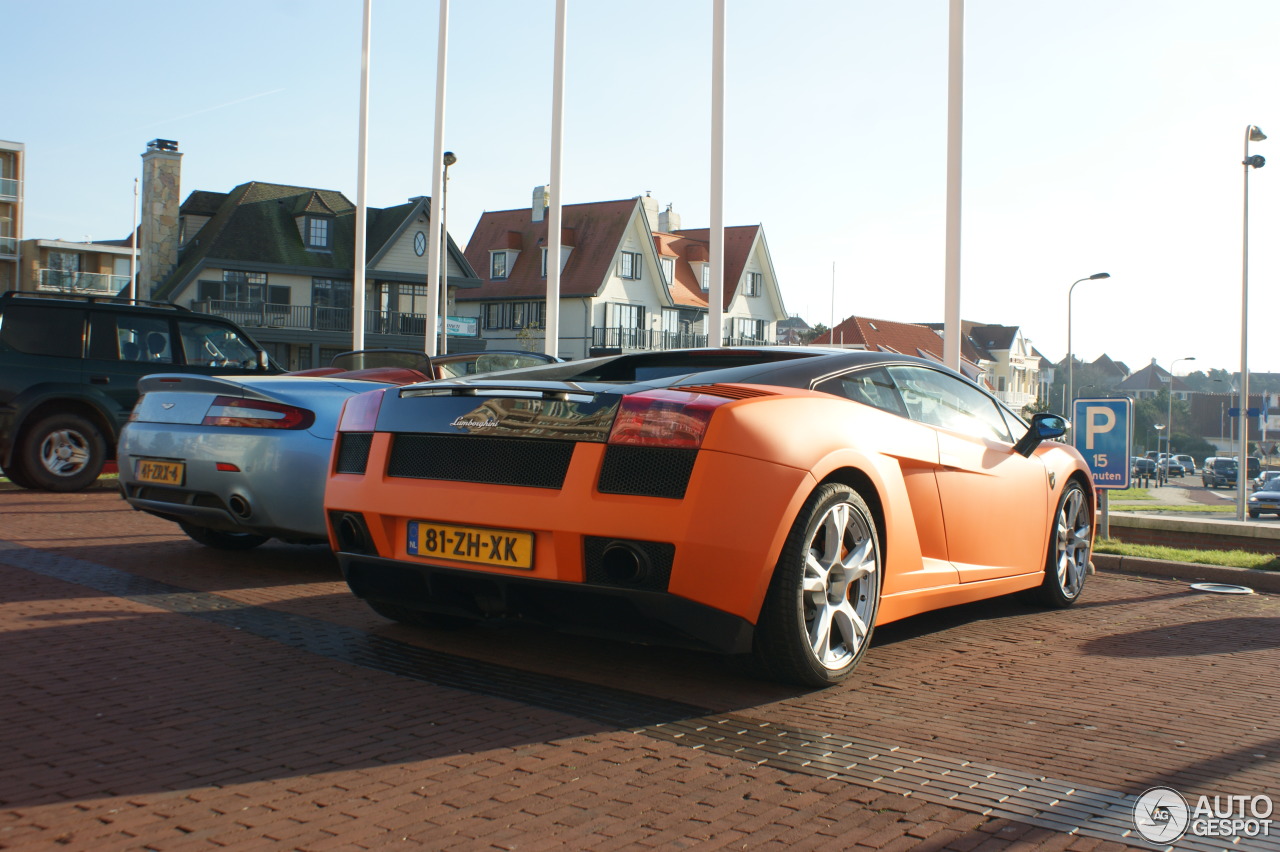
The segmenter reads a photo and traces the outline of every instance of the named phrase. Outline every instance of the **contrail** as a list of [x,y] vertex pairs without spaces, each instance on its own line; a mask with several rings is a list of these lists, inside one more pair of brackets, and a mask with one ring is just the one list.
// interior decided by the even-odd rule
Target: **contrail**
[[249,101],[284,91],[285,87],[281,87],[214,106],[140,126],[134,129],[141,130],[172,122],[179,121]]

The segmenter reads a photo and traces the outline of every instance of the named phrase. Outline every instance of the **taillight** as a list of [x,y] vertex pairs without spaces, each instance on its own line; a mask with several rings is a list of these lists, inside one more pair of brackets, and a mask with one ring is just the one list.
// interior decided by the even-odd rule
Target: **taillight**
[[138,419],[141,407],[145,398],[145,394],[141,394],[138,398],[130,412],[128,419],[128,422],[136,422]]
[[345,403],[340,416],[337,429],[338,432],[371,432],[375,431],[376,422],[384,392],[382,389],[359,394],[348,399]]
[[202,425],[209,426],[252,428],[267,428],[295,430],[308,428],[315,420],[314,413],[305,409],[268,401],[225,396],[218,396],[213,401],[202,421]]
[[717,408],[734,400],[717,396],[668,390],[650,390],[623,397],[608,440],[610,444],[641,446],[684,448],[698,448],[701,444],[712,415]]

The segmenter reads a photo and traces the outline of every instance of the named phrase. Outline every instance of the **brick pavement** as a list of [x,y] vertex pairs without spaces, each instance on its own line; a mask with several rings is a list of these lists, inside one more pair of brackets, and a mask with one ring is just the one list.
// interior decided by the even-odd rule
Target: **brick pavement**
[[[148,597],[112,595],[16,566],[0,552],[4,754],[15,756],[0,769],[0,847],[19,849],[404,848],[519,849],[769,848],[1112,849],[1122,844],[1066,833],[733,756],[594,721],[589,710],[550,709],[512,694],[486,694],[366,668],[148,604]],[[808,694],[755,680],[739,662],[511,627],[432,634],[387,624],[349,596],[324,549],[270,546],[249,554],[219,554],[191,544],[171,525],[131,511],[112,494],[48,495],[4,491],[0,496],[0,539],[216,596],[243,611],[302,617],[412,646],[684,702],[768,724],[885,741],[945,759],[967,759],[1132,794],[1157,781],[1196,790],[1279,795],[1280,744],[1274,734],[1280,637],[1276,598],[1204,598],[1172,582],[1095,576],[1085,605],[1067,613],[1047,613],[1010,601],[980,604],[886,628],[850,685]]]

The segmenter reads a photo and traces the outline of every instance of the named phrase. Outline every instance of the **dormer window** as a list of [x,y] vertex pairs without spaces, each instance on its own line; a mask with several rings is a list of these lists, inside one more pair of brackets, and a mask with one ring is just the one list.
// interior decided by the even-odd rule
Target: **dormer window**
[[507,259],[507,251],[491,251],[490,280],[502,280],[508,278]]
[[329,250],[331,246],[331,221],[327,218],[322,217],[306,216],[304,226],[304,234],[307,248],[313,250]]
[[669,286],[674,283],[674,271],[675,259],[671,257],[660,257],[662,271],[667,285]]
[[709,291],[710,279],[710,267],[709,263],[701,263],[700,278],[700,286],[703,291]]

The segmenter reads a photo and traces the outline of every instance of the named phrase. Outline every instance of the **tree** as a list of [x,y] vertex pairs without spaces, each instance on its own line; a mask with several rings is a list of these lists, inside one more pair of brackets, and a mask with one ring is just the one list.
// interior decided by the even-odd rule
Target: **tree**
[[821,335],[825,334],[830,330],[825,325],[818,323],[806,331],[802,332],[802,343],[808,344]]

